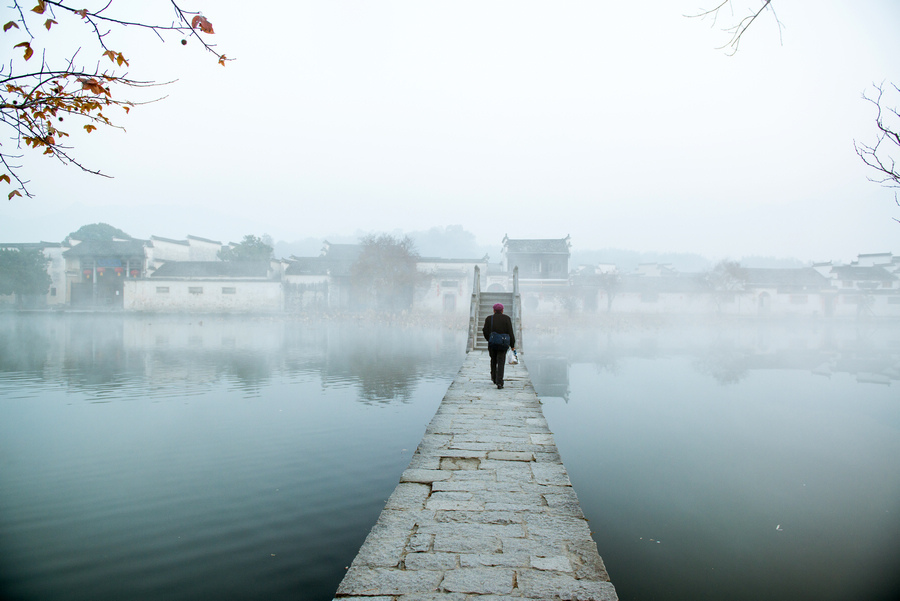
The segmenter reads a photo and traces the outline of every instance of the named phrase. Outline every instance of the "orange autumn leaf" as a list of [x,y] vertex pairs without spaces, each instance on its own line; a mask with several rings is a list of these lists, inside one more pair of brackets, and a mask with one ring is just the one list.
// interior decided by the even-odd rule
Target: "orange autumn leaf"
[[213,26],[203,15],[197,15],[192,18],[191,25],[194,29],[200,28],[202,32],[209,34],[214,34]]
[[4,32],[7,32],[9,29],[14,28],[18,29],[19,27],[17,23],[13,21],[11,21],[4,24],[3,29]]
[[46,8],[45,1],[46,0],[38,0],[38,4],[32,9],[32,12],[34,12],[38,14],[42,14],[44,13]]
[[10,201],[13,197],[17,196],[20,196],[21,198],[21,193],[17,190],[13,190],[13,191],[9,193],[8,198]]
[[52,19],[47,19],[44,24],[44,25],[48,31],[51,29],[52,25],[57,24],[58,24],[58,22]]
[[24,54],[24,58],[26,61],[30,59],[33,54],[33,50],[31,47],[29,42],[24,42],[14,45],[15,48],[21,47],[25,47]]

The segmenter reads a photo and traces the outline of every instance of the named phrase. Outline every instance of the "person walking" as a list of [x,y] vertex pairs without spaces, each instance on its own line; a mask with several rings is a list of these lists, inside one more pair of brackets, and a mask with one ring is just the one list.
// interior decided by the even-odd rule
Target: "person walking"
[[[494,313],[486,318],[483,329],[483,335],[488,342],[488,346],[491,362],[491,378],[500,390],[504,387],[503,383],[506,355],[509,348],[515,349],[515,336],[511,319],[503,313],[504,307],[500,302],[492,306]],[[492,332],[508,336],[508,345],[500,343],[491,343],[491,336]]]

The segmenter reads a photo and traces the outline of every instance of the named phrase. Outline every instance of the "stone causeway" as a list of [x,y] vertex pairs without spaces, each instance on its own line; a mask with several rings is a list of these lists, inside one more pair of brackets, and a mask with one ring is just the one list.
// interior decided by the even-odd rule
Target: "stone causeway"
[[490,381],[489,355],[484,350],[470,352],[430,423],[407,469],[337,590],[335,601],[398,601],[539,600],[612,601],[618,598],[605,568],[542,411],[524,363],[506,368],[504,389],[497,389]]

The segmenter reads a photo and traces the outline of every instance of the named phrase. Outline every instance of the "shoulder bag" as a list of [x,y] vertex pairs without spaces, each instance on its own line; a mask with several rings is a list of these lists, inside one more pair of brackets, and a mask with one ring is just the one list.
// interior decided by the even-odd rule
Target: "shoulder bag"
[[488,346],[489,350],[493,350],[506,352],[510,345],[510,338],[508,334],[496,332],[493,331],[493,314],[491,317],[491,332],[488,341]]

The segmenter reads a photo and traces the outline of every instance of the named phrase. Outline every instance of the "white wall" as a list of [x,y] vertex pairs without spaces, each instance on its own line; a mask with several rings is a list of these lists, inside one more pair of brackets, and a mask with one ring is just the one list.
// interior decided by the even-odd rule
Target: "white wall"
[[[160,280],[142,279],[140,280],[125,280],[124,285],[124,310],[129,311],[174,312],[229,312],[242,313],[265,312],[282,312],[284,305],[284,297],[281,282],[265,281],[206,280]],[[225,293],[222,289],[233,289],[234,293]],[[203,292],[191,292],[199,289]]]

